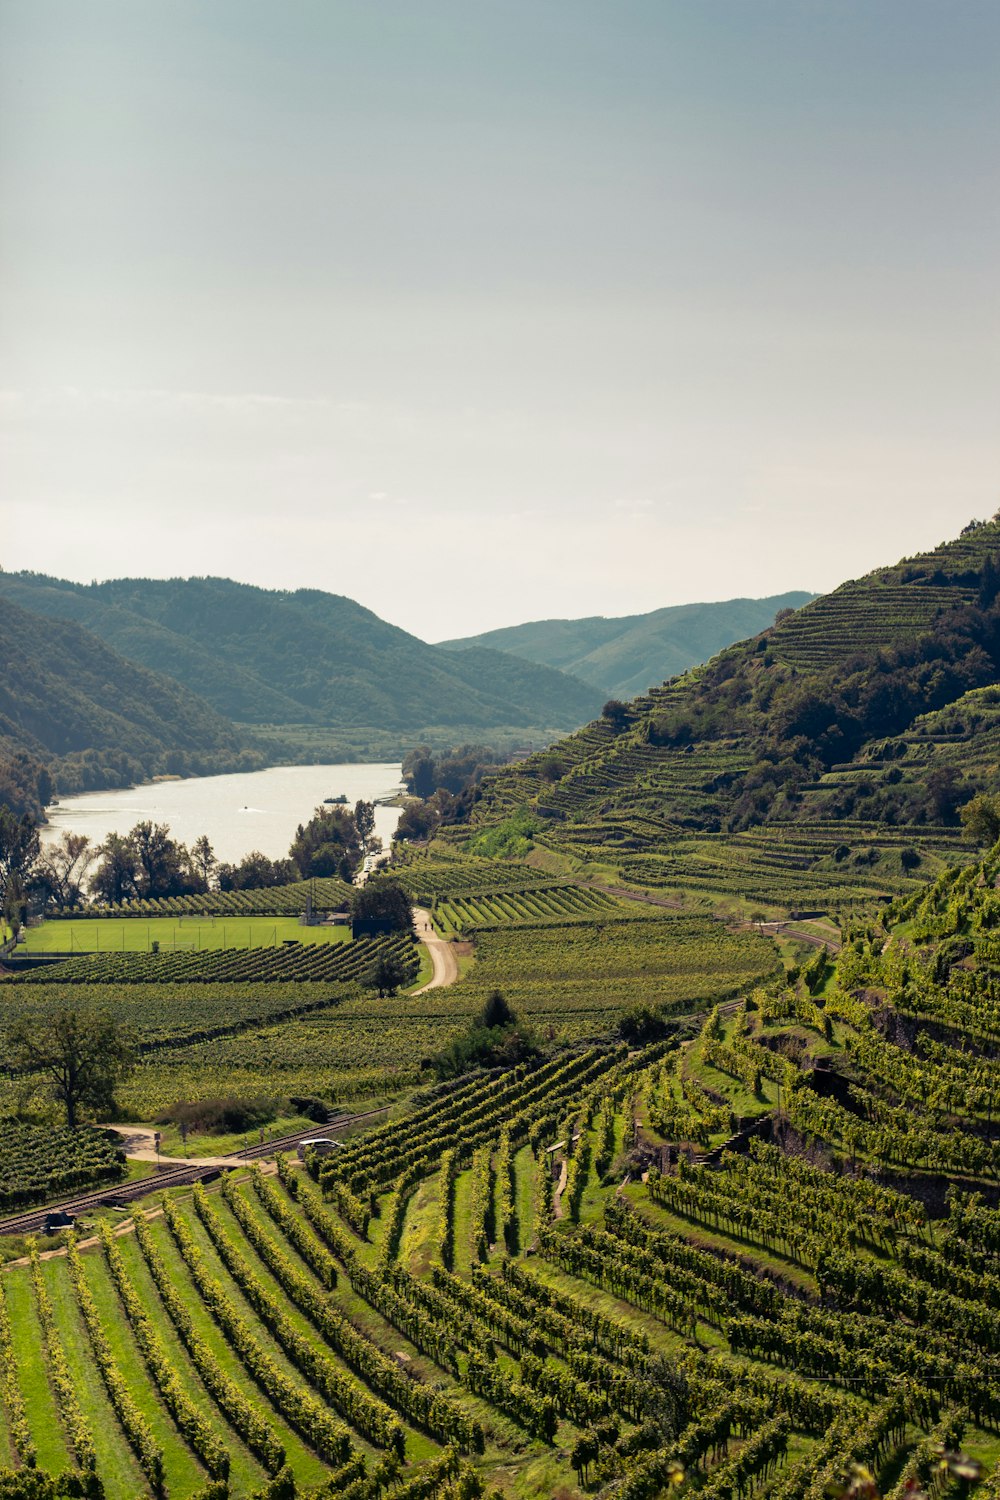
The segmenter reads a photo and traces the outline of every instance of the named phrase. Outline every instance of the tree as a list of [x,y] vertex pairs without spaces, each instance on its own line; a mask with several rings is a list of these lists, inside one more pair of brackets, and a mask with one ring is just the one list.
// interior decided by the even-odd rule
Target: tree
[[352,899],[352,915],[355,921],[383,921],[388,923],[391,930],[409,932],[413,930],[412,903],[398,880],[384,876],[375,876],[354,892]]
[[551,782],[559,781],[563,774],[563,765],[558,754],[551,752],[542,757],[538,762],[537,767],[538,773],[541,779]]
[[134,898],[137,894],[137,862],[135,850],[128,837],[114,832],[108,835],[98,852],[102,860],[91,880],[92,891],[98,899],[108,905],[116,905]]
[[931,810],[936,819],[945,822],[952,821],[962,793],[962,789],[957,772],[950,766],[942,766],[931,771],[926,780],[926,791]]
[[373,802],[358,800],[354,810],[354,823],[363,853],[367,854],[374,835],[375,823],[375,806]]
[[660,1039],[667,1034],[668,1027],[663,1017],[648,1005],[639,1004],[633,1007],[622,1016],[619,1022],[618,1031],[623,1040],[634,1046],[644,1045]]
[[192,845],[190,853],[191,864],[204,889],[208,889],[213,875],[218,867],[218,861],[207,835],[202,834]]
[[602,708],[602,716],[611,726],[616,734],[627,728],[629,723],[629,710],[627,704],[617,699],[609,699]]
[[239,864],[220,863],[215,870],[219,891],[260,889],[293,883],[298,877],[298,871],[290,860],[272,860],[257,849],[247,854]]
[[394,841],[427,839],[434,833],[441,819],[433,804],[413,802],[407,805],[403,810],[393,836]]
[[184,875],[184,866],[187,862],[187,851],[170,837],[170,827],[145,820],[135,825],[128,837],[135,851],[137,888],[140,896],[149,899],[182,893],[188,882]]
[[518,1018],[500,989],[494,989],[488,994],[477,1024],[487,1029],[492,1029],[515,1024]]
[[412,795],[423,798],[430,797],[436,788],[435,765],[432,751],[427,745],[421,745],[408,752],[402,763],[402,778],[408,790]]
[[39,834],[33,817],[28,813],[18,818],[6,804],[0,807],[0,902],[7,897],[9,882],[14,881],[21,892],[27,886],[39,853]]
[[68,1127],[77,1126],[80,1112],[85,1109],[99,1115],[113,1112],[115,1089],[130,1073],[136,1060],[131,1038],[123,1025],[106,1012],[61,1010],[46,1018],[18,1021],[7,1034],[6,1064],[15,1069],[39,1074],[50,1096],[65,1110]]
[[380,998],[394,995],[397,990],[409,981],[409,975],[401,960],[394,954],[381,953],[373,967],[367,973],[361,981],[366,987],[376,989]]
[[299,825],[288,855],[303,879],[313,877],[337,877],[349,882],[361,861],[361,844],[353,813],[342,807],[325,805],[316,808],[312,817],[306,825]]
[[958,810],[967,837],[982,847],[992,847],[1000,838],[1000,795],[995,794],[979,793]]
[[44,904],[69,909],[83,905],[85,877],[97,854],[86,835],[64,831],[57,843],[43,846],[32,877],[32,886],[39,894]]

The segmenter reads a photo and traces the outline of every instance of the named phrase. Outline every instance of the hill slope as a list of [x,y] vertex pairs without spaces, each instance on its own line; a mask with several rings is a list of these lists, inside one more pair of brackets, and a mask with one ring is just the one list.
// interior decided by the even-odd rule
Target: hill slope
[[250,724],[317,724],[415,731],[427,725],[554,727],[565,731],[587,720],[600,706],[600,693],[564,673],[492,651],[452,652],[430,646],[347,598],[314,590],[275,592],[216,578],[162,581],[131,579],[84,585],[23,573],[0,575],[0,595],[42,614],[77,621],[131,660],[171,676],[230,718]]
[[79,625],[31,613],[0,595],[0,775],[0,798],[21,810],[37,810],[49,782],[34,775],[34,787],[12,771],[15,764],[38,767],[55,776],[62,792],[124,784],[156,774],[196,774],[257,766],[262,758],[245,748],[236,729],[204,701],[171,679],[129,662]]
[[624,725],[599,720],[542,755],[500,772],[485,788],[473,816],[482,853],[530,837],[576,860],[600,863],[635,883],[722,893],[788,909],[844,903],[907,887],[963,849],[955,810],[979,788],[996,789],[1000,759],[1000,523],[976,525],[935,551],[846,583],[760,635],[634,701]]
[[448,650],[490,647],[566,671],[586,682],[607,697],[629,699],[669,677],[705,661],[730,644],[767,628],[781,609],[798,609],[816,596],[798,591],[760,599],[745,598],[667,607],[648,613],[623,617],[597,617],[535,621],[441,643]]

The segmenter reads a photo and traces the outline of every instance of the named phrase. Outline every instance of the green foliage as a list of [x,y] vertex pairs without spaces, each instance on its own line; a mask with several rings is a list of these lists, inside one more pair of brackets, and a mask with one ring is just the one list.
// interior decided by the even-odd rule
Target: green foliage
[[375,875],[355,891],[352,897],[351,909],[354,922],[374,921],[387,923],[392,931],[411,933],[413,926],[412,904],[401,882],[387,875]]
[[299,825],[289,851],[291,861],[303,879],[314,877],[336,878],[349,883],[362,860],[362,841],[354,816],[347,808],[332,806],[319,806],[306,825]]
[[979,585],[1000,551],[1000,523],[993,522],[938,550],[842,587],[681,677],[643,694],[629,708],[630,728],[602,717],[560,744],[492,776],[469,817],[467,847],[476,853],[516,852],[519,821],[532,841],[579,862],[615,859],[628,880],[734,894],[787,907],[826,906],[834,889],[846,898],[907,888],[915,867],[904,849],[926,856],[924,840],[944,829],[946,846],[955,849],[955,809],[988,783],[1000,730],[994,699],[1000,667],[1000,614],[995,593],[986,604]]
[[495,825],[477,832],[469,842],[468,849],[471,854],[487,859],[521,859],[532,849],[534,837],[542,825],[527,809],[521,809]]
[[104,786],[125,786],[158,774],[201,774],[259,768],[263,758],[248,746],[231,722],[171,676],[139,666],[69,619],[53,619],[12,602],[8,586],[13,575],[4,575],[0,585],[0,800],[36,815],[50,798],[53,778],[63,794]]
[[1000,796],[995,794],[979,793],[960,809],[959,815],[967,836],[981,847],[992,847],[1000,838]]
[[38,1086],[65,1111],[68,1127],[76,1126],[81,1111],[88,1110],[106,1117],[114,1114],[116,1088],[130,1073],[136,1061],[131,1037],[122,1023],[109,1012],[61,1008],[44,1015],[16,1020],[6,1033],[5,1046],[7,1065],[34,1076]]
[[446,645],[462,647],[477,645],[491,647],[572,673],[605,695],[629,699],[669,676],[681,673],[700,662],[706,661],[731,643],[766,629],[780,612],[797,609],[813,597],[800,591],[773,597],[667,607],[644,614],[621,618],[591,617],[586,619],[541,621],[504,628]]
[[120,1181],[125,1175],[125,1161],[118,1144],[103,1131],[89,1128],[72,1129],[1,1119],[0,1124],[0,1208],[11,1211],[82,1189]]
[[[323,725],[388,729],[411,735],[427,725],[482,726],[576,725],[598,709],[600,694],[564,673],[499,652],[480,649],[454,652],[429,645],[384,621],[350,599],[316,590],[271,591],[218,578],[160,580],[124,579],[86,586],[23,572],[0,577],[0,602],[13,618],[0,634],[12,644],[37,636],[52,643],[52,656],[58,655],[60,642],[85,635],[110,661],[120,660],[94,637],[143,667],[129,668],[133,679],[163,683],[151,673],[168,674],[177,700],[187,705],[195,692],[219,713],[246,725]],[[33,689],[31,666],[41,668],[41,656],[13,678],[18,689]],[[14,625],[13,614],[18,605],[48,619]],[[102,680],[117,683],[119,673],[113,667]]]

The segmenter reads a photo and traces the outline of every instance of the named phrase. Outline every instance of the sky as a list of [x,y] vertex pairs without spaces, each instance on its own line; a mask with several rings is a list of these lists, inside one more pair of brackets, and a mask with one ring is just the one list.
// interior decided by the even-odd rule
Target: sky
[[0,565],[78,579],[216,574],[279,589],[306,586],[348,595],[429,641],[530,619],[637,612],[692,600],[817,590],[940,542],[1000,507],[1000,9],[995,0],[82,0],[0,0]]

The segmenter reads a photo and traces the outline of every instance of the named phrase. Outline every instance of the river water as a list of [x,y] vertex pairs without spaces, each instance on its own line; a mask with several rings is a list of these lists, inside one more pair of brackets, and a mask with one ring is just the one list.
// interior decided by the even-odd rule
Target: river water
[[[189,846],[202,834],[207,835],[220,861],[237,862],[254,849],[272,858],[286,856],[296,829],[327,798],[345,794],[351,806],[359,799],[370,801],[391,795],[401,788],[399,763],[359,763],[336,765],[276,767],[252,773],[164,781],[127,789],[88,793],[64,799],[47,810],[48,824],[41,829],[43,843],[57,839],[64,830],[85,834],[97,845],[112,832],[125,833],[143,819],[168,824],[174,837]],[[400,815],[399,807],[375,807],[376,832],[388,847]]]

